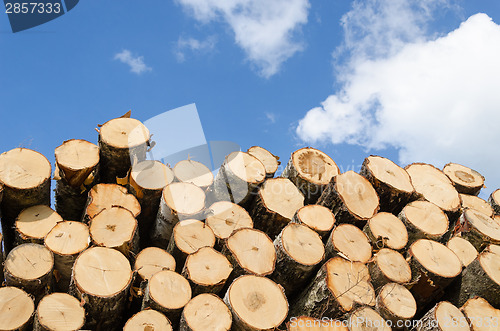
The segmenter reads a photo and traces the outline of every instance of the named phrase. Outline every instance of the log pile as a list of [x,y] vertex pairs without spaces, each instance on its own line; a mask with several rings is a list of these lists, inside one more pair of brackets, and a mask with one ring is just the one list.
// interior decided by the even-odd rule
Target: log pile
[[152,145],[148,128],[128,115],[110,120],[100,127],[96,143],[73,139],[63,142],[54,152],[55,207],[50,207],[51,165],[39,152],[19,147],[0,155],[0,206],[2,229],[0,236],[0,330],[247,330],[500,330],[500,189],[492,192],[487,202],[478,196],[485,180],[477,171],[451,162],[441,170],[429,164],[415,163],[403,168],[382,156],[367,156],[358,172],[352,170],[342,173],[333,159],[323,152],[309,147],[294,151],[280,174],[278,157],[259,145],[227,155],[215,177],[210,168],[192,159],[179,161],[173,168],[145,157]]

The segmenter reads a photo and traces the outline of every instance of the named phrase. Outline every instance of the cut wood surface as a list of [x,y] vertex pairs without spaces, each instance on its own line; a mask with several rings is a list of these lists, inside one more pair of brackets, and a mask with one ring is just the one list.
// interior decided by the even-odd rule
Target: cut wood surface
[[405,205],[415,198],[415,190],[411,182],[410,177],[406,171],[387,158],[372,155],[366,158],[361,167],[360,174],[368,179],[378,194],[380,201],[380,210],[393,213],[399,213]]
[[385,247],[400,251],[406,247],[408,240],[408,232],[403,222],[394,215],[386,212],[381,212],[370,218],[363,229],[363,231],[367,236],[375,250],[377,250]]
[[209,168],[205,165],[203,163],[192,160],[181,160],[174,166],[173,171],[176,179],[181,182],[191,183],[199,187],[205,191],[213,185],[214,178],[213,174]]
[[474,331],[483,331],[498,330],[500,327],[500,310],[492,307],[484,298],[478,297],[469,300],[460,308],[464,314],[470,322],[471,328]]
[[383,319],[375,310],[369,307],[360,307],[351,314],[349,318],[350,331],[369,331],[374,330],[387,331],[391,331],[391,327],[390,327],[388,322]]
[[4,263],[5,282],[7,286],[15,286],[21,288],[34,297],[36,303],[51,290],[52,280],[52,273],[54,265],[54,259],[52,253],[45,247],[39,244],[27,243],[15,247],[8,255]]
[[96,184],[89,192],[87,204],[84,212],[83,219],[85,222],[89,222],[92,218],[103,210],[111,208],[113,206],[120,206],[129,210],[133,213],[134,217],[137,217],[141,211],[140,205],[136,198],[132,194],[128,194],[126,188],[116,184]]
[[489,197],[488,201],[492,207],[495,215],[500,215],[500,189],[498,189],[491,193],[491,194]]
[[256,331],[259,330],[273,330],[283,323],[288,314],[288,304],[287,299],[281,287],[269,279],[264,277],[249,275],[245,275],[238,278],[231,284],[224,297],[224,301],[229,308],[232,314],[233,324],[232,330]]
[[472,169],[462,165],[454,163],[449,163],[444,166],[443,171],[450,179],[455,187],[459,193],[474,195],[478,195],[480,191],[484,186],[484,177],[478,172]]
[[408,234],[408,244],[410,245],[418,239],[430,239],[438,241],[447,232],[449,225],[448,218],[442,210],[433,203],[426,201],[414,201],[404,207],[398,216],[407,228]]
[[460,223],[455,232],[460,234],[463,238],[467,239],[479,252],[489,244],[500,244],[500,223],[482,213],[472,209],[466,209],[460,217],[459,221]]
[[281,231],[292,219],[298,209],[304,206],[304,196],[290,180],[285,178],[270,178],[262,185],[256,198],[251,211],[251,215],[254,222],[254,227],[267,233],[271,238],[275,238]]
[[321,268],[316,276],[298,297],[291,309],[290,316],[309,316],[315,318],[321,318],[325,317],[336,318],[340,318],[360,305],[375,306],[375,292],[371,284],[368,269],[363,263],[357,262],[351,262],[339,257],[335,257],[326,262]]
[[232,232],[241,228],[253,228],[253,222],[247,211],[239,205],[226,201],[221,201],[213,203],[208,209],[205,222],[212,230],[217,240],[217,248],[221,249],[224,241],[232,234]]
[[260,161],[261,161],[265,168],[267,178],[272,178],[277,170],[280,163],[279,158],[267,150],[261,147],[257,146],[251,146],[247,151],[247,153],[255,157]]
[[288,297],[290,297],[305,286],[313,274],[317,270],[324,257],[324,246],[319,235],[307,226],[295,223],[289,223],[282,231],[274,241],[277,258],[275,269],[271,277],[272,279],[283,287]]
[[170,270],[175,271],[176,264],[174,259],[171,254],[164,250],[156,247],[147,247],[140,252],[136,257],[134,265],[134,269],[137,273],[140,280],[148,280],[156,273],[163,270]]
[[189,219],[204,219],[203,213],[205,208],[205,194],[202,189],[191,183],[176,183],[168,184],[163,190],[157,217],[152,230],[151,237],[153,244],[161,248],[166,249],[168,245],[172,235],[174,227],[179,221]]
[[323,240],[327,239],[335,223],[335,218],[331,210],[323,206],[317,205],[306,205],[297,210],[297,211],[292,219],[292,222],[306,225],[307,226],[317,232]]
[[372,248],[366,235],[358,228],[351,224],[339,224],[332,232],[325,246],[325,259],[329,259],[336,256],[341,256],[351,261],[355,261],[365,263],[369,261],[372,255]]
[[233,269],[233,267],[225,256],[211,247],[202,247],[187,257],[185,264],[182,270],[182,275],[190,282],[193,296],[203,293],[208,293],[219,294],[223,288]]
[[24,291],[16,287],[7,286],[0,288],[0,330],[30,330],[29,325],[30,327],[35,308],[32,298]]
[[164,331],[171,331],[173,330],[170,322],[166,316],[159,312],[155,310],[151,309],[147,309],[141,311],[137,313],[128,320],[123,329],[125,331],[157,331],[155,330]]
[[91,240],[88,226],[81,222],[69,221],[59,222],[45,237],[45,246],[53,253],[54,259],[54,272],[56,281],[55,286],[59,291],[67,292],[68,290],[72,272],[73,265],[76,259],[81,252],[88,248]]
[[228,331],[231,329],[232,321],[232,316],[230,311],[223,301],[217,296],[213,294],[200,294],[189,301],[184,308],[181,317],[179,331]]
[[145,160],[150,137],[149,130],[138,120],[131,118],[117,118],[104,123],[100,129],[99,134],[99,144],[100,152],[99,173],[101,182],[106,183],[116,183],[118,178],[125,178],[132,164]]
[[332,319],[324,320],[317,319],[305,316],[298,317],[293,317],[287,324],[287,331],[348,331],[347,322]]
[[[393,329],[398,330],[405,329],[404,325],[406,321],[410,321],[415,315],[417,310],[417,305],[413,296],[407,288],[397,283],[388,283],[381,288],[376,300],[376,309],[378,312],[385,320],[390,321],[389,326],[392,325]],[[398,327],[398,325],[402,325],[402,327]]]
[[0,154],[0,183],[3,187],[3,196],[0,204],[2,231],[4,239],[5,250],[7,254],[13,247],[14,237],[14,223],[16,218],[22,210],[35,205],[50,205],[51,166],[48,160],[41,154],[35,151],[24,148],[16,148]]
[[63,330],[74,331],[79,330],[84,326],[85,320],[85,311],[76,298],[66,293],[52,293],[43,298],[38,305],[35,318],[34,331],[42,331]]
[[469,331],[470,329],[467,321],[463,313],[454,305],[446,301],[442,301],[438,303],[431,309],[419,320],[415,324],[414,331]]
[[489,203],[482,199],[476,196],[463,194],[460,194],[460,197],[463,209],[467,208],[476,210],[483,213],[489,217],[493,217],[494,213],[493,209]]
[[29,242],[43,244],[44,238],[52,229],[56,224],[63,221],[63,219],[60,215],[47,205],[36,205],[28,208],[22,211],[17,218],[15,223],[16,231],[16,244],[29,243]]
[[389,283],[408,284],[412,279],[412,274],[410,266],[403,256],[403,255],[396,251],[387,248],[383,248],[375,254],[368,264],[370,275],[374,289],[377,290]]
[[290,179],[299,189],[304,195],[306,204],[312,204],[316,202],[333,177],[341,173],[337,165],[328,155],[321,151],[310,147],[306,147],[293,152],[281,176]]
[[453,236],[447,243],[447,247],[451,249],[457,256],[461,262],[463,267],[467,267],[471,262],[475,260],[478,255],[478,253],[476,249],[470,242],[465,239],[458,236]]
[[362,228],[368,219],[372,218],[378,210],[379,206],[379,199],[376,192],[368,180],[353,171],[348,171],[343,174],[335,176],[323,192],[317,203],[331,209],[335,217],[337,223],[351,223]]

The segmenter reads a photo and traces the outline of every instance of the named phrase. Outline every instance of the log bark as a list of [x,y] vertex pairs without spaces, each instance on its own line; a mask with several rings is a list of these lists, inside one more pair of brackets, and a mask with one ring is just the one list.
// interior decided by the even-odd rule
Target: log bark
[[52,273],[54,265],[54,259],[52,253],[44,246],[37,244],[28,243],[15,247],[6,258],[4,266],[5,282],[7,286],[17,286],[33,296],[36,304],[44,296],[50,292],[52,288]]
[[4,280],[3,268],[4,262],[3,245],[3,236],[1,232],[0,235],[0,284],[3,284]]
[[481,212],[489,217],[493,217],[494,213],[493,209],[489,203],[482,199],[476,196],[463,194],[459,194],[460,196],[462,208],[463,209],[469,208],[470,209],[474,209],[480,212]]
[[248,210],[259,187],[264,182],[266,174],[264,165],[255,157],[245,152],[234,152],[226,156],[224,163],[221,166],[214,180],[214,192],[213,190],[214,199],[218,201],[229,201],[237,204]]
[[93,247],[86,250],[78,256],[74,264],[69,293],[77,298],[84,304],[84,308],[86,312],[86,319],[85,328],[95,330],[116,330],[121,329],[123,316],[133,276],[129,261],[123,254],[116,250],[109,248],[97,247]]
[[236,279],[230,286],[225,295],[223,300],[231,312],[233,321],[231,330],[240,331],[274,330],[283,323],[287,316],[288,310],[288,302],[282,288],[271,280],[267,278],[253,275],[245,275]]
[[447,175],[452,182],[456,189],[459,193],[472,195],[477,196],[482,188],[485,187],[484,182],[485,178],[478,172],[472,169],[462,165],[454,163],[447,163],[443,168],[443,173]]
[[247,151],[247,153],[255,157],[260,161],[261,161],[265,168],[266,174],[266,178],[273,178],[275,174],[278,169],[278,167],[281,163],[278,156],[274,155],[267,150],[259,146],[251,146]]
[[372,248],[366,235],[358,228],[351,224],[339,224],[332,232],[325,246],[325,259],[327,260],[333,257],[340,256],[350,261],[356,262],[367,263],[372,256]]
[[79,254],[88,248],[91,240],[88,226],[81,222],[69,221],[63,221],[65,222],[58,223],[47,235],[45,239],[45,246],[53,253],[54,261],[55,289],[62,292],[68,292],[72,271],[74,263]]
[[448,219],[445,213],[433,203],[426,201],[414,201],[405,206],[398,216],[405,226],[408,233],[408,245],[410,245],[419,239],[428,239],[438,241],[445,235],[449,227]]
[[165,165],[158,161],[147,160],[132,166],[130,174],[128,188],[130,193],[134,194],[140,205],[141,211],[137,218],[139,228],[140,248],[149,247],[151,231],[157,216],[162,192],[165,186],[173,182],[174,176],[172,170]]
[[52,294],[45,296],[38,305],[35,317],[33,330],[36,331],[69,330],[74,331],[79,330],[84,326],[85,320],[85,312],[84,308],[80,306],[80,302],[74,297],[65,293],[52,293]]
[[337,223],[350,223],[363,228],[368,220],[373,217],[379,208],[379,199],[376,192],[367,179],[352,171],[348,171],[343,174],[335,176],[328,185],[323,192],[317,203],[331,209],[335,217]]
[[31,330],[31,324],[32,324],[35,307],[33,300],[26,292],[16,287],[0,287],[0,330],[26,331]]
[[122,178],[126,177],[132,165],[145,160],[150,138],[149,130],[138,120],[130,118],[117,118],[109,121],[102,125],[99,132],[99,149],[100,153],[99,170],[100,181],[103,183],[117,183],[117,178]]
[[203,293],[210,293],[218,295],[223,288],[233,269],[233,267],[225,256],[211,247],[203,247],[188,256],[182,270],[182,276],[186,278],[190,283],[193,297]]
[[60,215],[47,205],[36,205],[28,208],[22,211],[17,218],[15,224],[16,229],[15,230],[16,238],[15,240],[16,246],[25,243],[35,243],[43,245],[45,236],[49,233],[56,224],[63,221],[63,219]]
[[447,330],[451,327],[456,327],[452,330],[457,330],[468,331],[470,329],[464,315],[457,307],[446,301],[442,301],[438,303],[431,309],[419,320],[415,324],[414,331],[440,331]]
[[410,177],[406,171],[387,158],[371,155],[364,160],[360,170],[361,175],[368,179],[378,194],[380,202],[380,210],[386,212],[397,214],[410,202],[418,197],[416,193],[411,181]]
[[403,251],[408,242],[408,233],[406,228],[402,221],[394,215],[386,212],[380,212],[370,219],[368,221],[363,229],[363,231],[367,236],[375,251],[385,248],[389,248],[398,251]]
[[348,313],[352,311],[358,306],[366,305],[371,306],[375,306],[375,292],[371,284],[368,269],[365,265],[359,262],[350,262],[338,256],[327,261],[318,272],[316,276],[309,285],[298,297],[291,309],[289,316],[309,316],[315,318],[342,318]]
[[489,197],[488,202],[492,207],[495,215],[500,215],[500,189],[497,189],[491,193]]
[[223,301],[215,295],[205,293],[197,296],[190,300],[185,306],[181,315],[179,331],[198,331],[213,330],[228,331],[231,329],[232,321],[232,316],[230,311]]
[[146,309],[135,314],[127,321],[123,329],[125,331],[134,331],[138,330],[151,331],[157,330],[166,331],[171,331],[173,330],[170,322],[166,316],[159,312],[155,310],[151,309]]
[[297,211],[292,219],[293,223],[303,224],[307,226],[319,234],[323,242],[327,240],[333,227],[335,223],[335,218],[331,210],[323,206],[317,205],[307,205],[297,210]]
[[367,265],[368,265],[370,275],[374,289],[377,291],[387,284],[390,283],[395,283],[405,285],[411,282],[412,278],[412,274],[410,266],[403,256],[399,252],[386,248],[384,248],[377,252]]
[[164,314],[170,321],[174,330],[178,328],[182,310],[192,297],[191,289],[188,281],[176,272],[168,270],[163,270],[152,276],[147,285],[144,297],[143,305],[143,309],[150,308],[158,311]]
[[174,226],[181,220],[193,219],[200,220],[204,218],[205,200],[205,193],[200,188],[193,184],[187,183],[173,183],[166,186],[163,190],[157,217],[151,235],[151,240],[153,245],[165,249],[167,248],[173,232]]
[[54,172],[54,178],[56,182],[55,194],[56,210],[65,220],[80,221],[82,216],[90,189],[96,181],[97,177],[97,169],[99,162],[99,149],[96,145],[84,140],[71,139],[66,141],[61,145],[55,149],[55,160],[56,168]]
[[493,307],[483,298],[478,297],[469,300],[461,307],[461,311],[462,311],[469,322],[472,330],[477,331],[483,331],[498,330],[500,322],[500,310]]
[[500,244],[500,223],[490,217],[483,214],[472,209],[466,209],[462,214],[456,227],[454,232],[470,242],[475,247],[478,252],[481,252],[484,248],[490,244]]
[[387,324],[392,325],[392,330],[408,330],[409,328],[404,325],[411,325],[411,319],[415,316],[417,309],[417,305],[413,296],[407,288],[397,283],[390,283],[385,285],[381,288],[376,300],[376,309],[380,315],[382,317],[387,321],[391,321]]
[[17,148],[0,154],[0,182],[3,186],[3,195],[0,206],[2,217],[1,221],[5,248],[5,253],[10,252],[14,245],[14,226],[15,220],[21,211],[29,207],[36,205],[50,205],[51,166],[48,160],[41,154],[35,151],[24,148]]
[[251,210],[251,215],[254,222],[254,227],[267,233],[273,240],[281,231],[292,219],[297,210],[304,206],[304,196],[291,181],[285,178],[270,178],[262,186],[259,191]]
[[451,249],[457,256],[461,262],[463,267],[467,267],[471,262],[475,260],[478,255],[478,252],[470,242],[458,236],[453,236],[447,243],[447,247]]
[[283,287],[288,298],[291,298],[298,290],[303,288],[314,274],[319,268],[325,254],[324,246],[319,235],[311,229],[304,225],[291,223],[285,227],[274,241],[277,259],[274,272],[270,278]]
[[350,314],[349,319],[349,331],[367,331],[374,330],[387,331],[391,331],[390,323],[380,316],[376,311],[369,307],[360,307]]

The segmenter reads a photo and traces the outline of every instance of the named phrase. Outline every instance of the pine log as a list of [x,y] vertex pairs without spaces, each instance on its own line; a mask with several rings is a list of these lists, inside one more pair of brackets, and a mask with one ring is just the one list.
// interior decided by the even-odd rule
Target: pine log
[[266,174],[265,167],[256,157],[244,152],[233,152],[227,155],[224,162],[221,166],[214,180],[214,192],[213,190],[214,199],[218,201],[230,201],[248,209],[253,200],[255,193],[260,185],[264,182]]
[[410,329],[404,325],[411,325],[411,319],[415,316],[417,309],[417,305],[413,296],[407,288],[397,283],[388,283],[381,288],[376,300],[376,309],[381,316],[386,320],[393,330],[405,330]]
[[428,304],[434,300],[438,300],[442,296],[445,289],[462,271],[462,266],[460,261],[453,251],[442,244],[431,240],[421,239],[413,243],[410,247],[408,251],[412,273],[417,279],[415,283],[410,289],[415,298],[417,303],[419,312]]
[[146,153],[149,146],[150,132],[140,121],[130,118],[117,118],[104,123],[100,129],[99,134],[99,148],[100,154],[99,169],[100,181],[103,183],[117,183],[117,178],[123,178],[127,176],[131,166],[146,159]]
[[52,293],[52,294],[45,296],[38,305],[35,317],[34,327],[33,331],[42,331],[63,330],[74,331],[79,330],[84,326],[85,320],[85,312],[84,308],[80,306],[80,302],[74,297],[65,293]]
[[443,168],[443,173],[447,175],[450,179],[458,192],[463,194],[467,194],[477,196],[482,188],[484,187],[484,178],[481,174],[474,170],[465,166],[459,164],[453,163],[447,163]]
[[66,220],[77,221],[81,220],[88,196],[88,192],[96,180],[99,161],[99,149],[96,145],[84,140],[80,140],[72,139],[65,142],[55,149],[55,162],[56,168],[54,172],[54,179],[56,179],[55,197],[56,205],[56,211]]
[[460,234],[460,236],[467,240],[475,247],[478,252],[481,252],[488,244],[500,244],[500,223],[480,212],[476,211],[473,209],[466,209],[462,214],[455,230],[455,234]]
[[26,292],[16,287],[0,287],[0,330],[26,331],[31,330],[31,325],[35,307],[33,300]]
[[357,262],[350,262],[338,256],[327,261],[318,272],[316,276],[309,285],[299,296],[292,307],[289,316],[309,316],[315,318],[340,318],[360,305],[375,306],[375,292],[371,284],[368,269],[363,263]]
[[386,247],[394,250],[401,251],[405,248],[408,242],[408,233],[406,228],[402,221],[394,215],[386,212],[380,212],[368,220],[368,221],[363,229],[363,231],[367,236],[374,250],[378,250]]
[[190,283],[193,296],[203,293],[212,293],[218,295],[223,288],[233,269],[233,267],[225,256],[211,247],[203,247],[188,256],[182,270],[182,274]]
[[365,226],[367,220],[373,217],[379,208],[379,199],[376,192],[367,179],[358,174],[353,171],[348,171],[343,174],[335,176],[325,189],[316,204],[322,205],[332,210],[337,223],[350,223],[362,228]]
[[173,183],[166,186],[163,190],[157,217],[152,230],[151,237],[152,244],[158,247],[166,249],[172,236],[174,226],[181,220],[191,219],[195,219],[199,220],[204,218],[205,202],[205,194],[202,189],[193,184],[187,183]]
[[93,245],[98,246],[112,248],[116,249],[130,259],[136,256],[139,251],[139,238],[137,221],[131,211],[120,206],[116,206],[103,210],[92,218],[90,222],[90,233]]
[[360,307],[350,314],[348,323],[350,331],[370,331],[374,330],[381,331],[391,331],[390,323],[382,318],[376,311],[369,307]]
[[176,180],[180,182],[191,183],[201,188],[204,192],[211,191],[213,186],[214,180],[213,174],[207,166],[200,162],[188,159],[189,160],[181,160],[174,166],[173,171]]
[[469,322],[471,327],[471,330],[476,331],[485,331],[498,330],[500,327],[500,310],[493,307],[483,298],[478,297],[469,300],[461,307],[461,311],[462,311]]
[[247,151],[247,153],[255,157],[260,161],[261,161],[265,168],[266,174],[266,178],[273,178],[280,164],[279,157],[274,155],[267,150],[261,147],[257,146],[251,146]]
[[320,197],[322,193],[328,186],[332,178],[341,173],[336,163],[326,154],[319,150],[308,147],[293,152],[281,176],[289,179],[296,185],[305,197],[305,204],[314,204]]
[[287,324],[287,331],[349,331],[347,321],[343,321],[331,319],[315,319],[310,317],[304,316],[298,317],[292,317]]
[[3,284],[4,280],[3,268],[4,262],[3,245],[3,236],[1,232],[0,233],[0,284]]
[[319,268],[325,254],[325,249],[320,237],[316,232],[304,225],[293,223],[289,223],[281,232],[274,241],[277,259],[274,272],[270,278],[283,287],[288,298],[291,298],[298,290],[303,288],[314,274]]
[[457,256],[461,262],[463,267],[467,267],[471,262],[475,260],[478,255],[477,251],[471,243],[465,239],[458,236],[453,236],[447,243],[447,247],[451,249]]
[[405,169],[410,176],[413,185],[417,193],[423,197],[426,200],[433,203],[443,210],[448,217],[451,226],[453,226],[460,215],[460,197],[451,180],[440,170],[429,164],[421,163],[414,163],[407,166]]
[[397,214],[403,209],[403,207],[416,198],[416,193],[411,181],[410,177],[406,171],[387,158],[372,155],[366,158],[361,167],[360,174],[368,179],[378,194],[380,202],[380,210],[386,212]]
[[293,223],[303,224],[307,226],[319,234],[323,242],[327,240],[333,227],[335,223],[335,218],[331,210],[323,206],[317,205],[307,205],[297,210],[297,211],[292,219]]
[[103,210],[108,209],[114,206],[120,206],[127,209],[133,213],[134,217],[138,217],[141,212],[141,207],[134,195],[127,193],[127,189],[125,187],[115,184],[98,184],[93,186],[89,193],[87,202],[82,219],[85,223],[89,223],[91,219]]
[[0,183],[3,187],[3,195],[0,206],[0,210],[2,215],[1,219],[5,253],[10,252],[14,244],[14,226],[15,220],[22,210],[35,205],[50,205],[51,166],[48,160],[41,154],[35,151],[24,148],[17,148],[0,154]]
[[388,283],[395,283],[405,285],[409,283],[412,279],[412,274],[410,266],[403,256],[403,255],[396,251],[387,248],[383,248],[375,254],[373,258],[369,261],[368,266],[370,275],[374,289],[377,291]]
[[418,239],[429,239],[438,241],[445,235],[448,230],[449,226],[448,218],[442,210],[433,203],[426,201],[413,201],[403,208],[403,209],[398,216],[405,226],[408,233],[408,245],[410,245]]
[[252,275],[243,275],[235,280],[228,289],[223,299],[231,312],[233,321],[231,330],[241,331],[274,330],[283,323],[287,316],[288,310],[288,304],[287,299],[281,287],[268,278]]
[[150,308],[158,311],[164,314],[170,321],[174,330],[178,328],[180,318],[182,310],[192,297],[191,289],[188,281],[178,273],[170,270],[163,270],[153,275],[147,285],[144,297],[142,308]]
[[350,261],[356,262],[367,263],[370,259],[372,255],[372,248],[366,235],[358,228],[351,224],[340,224],[334,228],[325,246],[325,259],[327,260],[336,256],[340,256]]
[[17,286],[33,296],[36,304],[45,295],[51,292],[52,284],[52,273],[54,265],[54,258],[51,252],[45,247],[38,244],[28,243],[17,246],[10,252],[5,260],[4,268],[5,282],[7,286]]
[[267,233],[273,240],[281,231],[291,220],[298,209],[304,206],[304,196],[291,181],[285,178],[272,178],[267,180],[260,189],[251,209],[251,216],[254,221],[254,227]]
[[489,217],[493,217],[494,213],[493,209],[489,203],[482,199],[476,196],[463,194],[459,194],[460,196],[462,208],[463,209],[469,208],[470,209],[474,209],[480,212],[481,212]]
[[492,206],[495,215],[500,215],[500,189],[498,189],[491,193],[491,195],[489,196],[488,203]]
[[100,247],[93,247],[86,250],[79,255],[74,264],[69,293],[74,296],[82,302],[86,312],[86,319],[85,328],[95,330],[116,330],[121,329],[123,316],[133,276],[129,261],[124,255],[115,249]]
[[470,329],[467,321],[464,315],[457,307],[446,301],[442,301],[438,303],[431,309],[419,320],[414,323],[415,324],[414,331],[446,331],[450,330],[457,331],[469,331]]
[[223,301],[215,295],[204,293],[206,294],[201,294],[191,299],[184,308],[181,317],[179,331],[205,331],[209,330],[220,331],[228,331],[231,329],[232,321],[232,316],[230,311]]
[[131,168],[128,189],[137,199],[141,207],[141,211],[137,218],[139,229],[140,246],[145,247],[149,246],[151,231],[157,216],[162,192],[165,186],[173,182],[174,176],[172,170],[165,165],[158,161],[147,160],[138,163]]
[[216,243],[215,247],[219,250],[221,250],[225,240],[236,230],[242,228],[253,228],[253,222],[247,211],[239,205],[226,201],[220,201],[214,203],[208,208],[205,222],[212,230],[216,238]]
[[215,243],[215,236],[210,228],[202,221],[191,219],[183,220],[179,222],[174,226],[173,231],[167,250],[176,260],[177,271],[181,272],[188,255],[194,253],[199,249],[203,247],[213,247]]
[[47,205],[37,205],[28,208],[22,211],[17,218],[15,224],[15,231],[16,237],[15,242],[17,246],[24,243],[32,243],[43,244],[45,236],[49,233],[56,224],[63,221],[63,219],[60,215]]
[[173,330],[170,322],[166,316],[159,312],[155,310],[151,309],[147,309],[137,313],[128,320],[124,326],[123,331],[137,331],[141,330],[148,331],[171,331]]

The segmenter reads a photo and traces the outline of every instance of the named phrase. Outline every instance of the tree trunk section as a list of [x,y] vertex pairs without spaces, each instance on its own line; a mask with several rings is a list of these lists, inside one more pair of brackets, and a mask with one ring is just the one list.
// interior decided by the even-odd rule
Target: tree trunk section
[[274,155],[267,150],[261,147],[257,146],[251,146],[247,151],[247,153],[255,157],[260,161],[261,161],[265,168],[266,174],[266,178],[273,178],[280,164],[279,157]]
[[381,288],[376,300],[376,309],[381,316],[392,324],[392,330],[408,330],[409,328],[404,325],[411,322],[411,319],[415,316],[417,309],[417,305],[413,296],[407,288],[397,283],[390,283],[385,285]]
[[485,178],[481,174],[474,170],[465,166],[459,164],[453,163],[447,163],[443,168],[443,173],[447,175],[452,182],[456,189],[459,193],[477,196],[482,188],[485,187],[484,182]]
[[350,324],[349,330],[354,331],[369,331],[373,330],[382,331],[391,331],[390,322],[388,322],[373,309],[369,307],[360,307],[350,314],[348,323]]
[[496,309],[489,304],[484,298],[476,297],[469,300],[462,306],[461,310],[464,314],[470,323],[472,330],[477,331],[484,331],[497,330],[499,327],[500,314],[500,310]]
[[408,246],[420,239],[428,239],[438,241],[445,235],[449,227],[448,219],[445,213],[433,203],[426,201],[414,201],[405,206],[398,216],[405,226],[408,233]]
[[470,242],[465,239],[458,236],[453,236],[447,243],[447,247],[451,249],[457,256],[461,262],[463,267],[466,267],[475,260],[478,255],[478,253],[474,246]]
[[408,233],[406,228],[402,221],[394,215],[386,212],[380,212],[370,219],[368,221],[363,229],[363,231],[367,236],[374,250],[377,251],[383,248],[388,248],[402,252],[407,245],[408,241]]
[[15,224],[16,229],[15,230],[16,238],[15,240],[16,246],[25,243],[35,243],[43,245],[45,236],[49,233],[56,224],[63,221],[63,218],[56,212],[46,205],[36,205],[28,208],[22,211],[17,218]]
[[52,293],[52,294],[45,296],[40,302],[37,308],[33,331],[40,331],[65,330],[79,330],[84,326],[85,320],[85,312],[84,308],[80,306],[80,302],[74,297],[65,293]]
[[491,193],[488,200],[489,204],[492,206],[495,215],[500,215],[500,189],[498,189]]
[[335,218],[331,210],[323,206],[317,205],[307,205],[297,210],[297,211],[292,219],[293,223],[303,224],[307,226],[319,234],[323,242],[327,240],[333,227],[335,223]]
[[0,288],[0,330],[27,331],[32,330],[31,325],[32,324],[35,307],[33,300],[26,292],[16,287],[5,286]]
[[421,319],[417,321],[414,331],[440,331],[447,330],[456,323],[457,327],[452,330],[457,330],[468,331],[470,329],[464,315],[457,307],[446,301],[442,301],[438,303],[424,315]]
[[410,283],[412,279],[412,274],[410,266],[403,256],[399,252],[386,248],[384,248],[377,252],[368,264],[369,271],[373,287],[377,291],[389,283],[395,283],[404,285]]
[[350,261],[356,262],[367,263],[370,259],[372,255],[372,248],[366,235],[358,228],[351,224],[339,224],[332,232],[325,246],[325,259],[327,260],[333,257],[340,256]]
[[170,322],[166,316],[159,312],[155,310],[151,309],[147,309],[139,312],[132,316],[126,323],[122,331],[138,331],[136,330],[153,331],[157,330],[166,331],[171,331],[173,330]]
[[213,191],[214,178],[213,174],[209,168],[202,163],[189,159],[180,161],[174,166],[173,171],[174,176],[176,181],[180,182],[189,183],[193,184],[199,187],[208,195],[208,193]]
[[492,206],[487,202],[481,198],[480,198],[476,196],[463,194],[459,194],[460,196],[462,208],[463,209],[469,208],[470,209],[475,209],[475,210],[483,213],[489,217],[493,217],[494,216],[494,212]]
[[213,294],[204,293],[197,296],[190,300],[185,306],[181,315],[179,331],[203,331],[207,330],[228,331],[231,329],[232,321],[232,316],[230,311],[223,301],[217,296]]
[[455,229],[455,234],[459,234],[463,238],[469,241],[475,248],[480,253],[484,248],[490,244],[500,244],[500,223],[490,217],[483,214],[472,209],[466,209],[462,214]]

